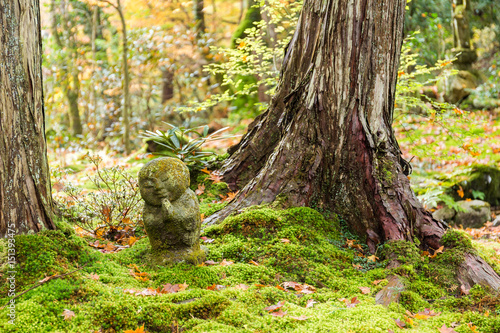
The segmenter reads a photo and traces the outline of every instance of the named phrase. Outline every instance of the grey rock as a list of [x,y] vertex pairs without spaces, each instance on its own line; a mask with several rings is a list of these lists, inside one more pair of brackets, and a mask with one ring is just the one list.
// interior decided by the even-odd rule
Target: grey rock
[[198,201],[194,192],[189,188],[190,180],[189,171],[185,164],[177,158],[163,157],[148,162],[139,172],[139,186],[141,195],[145,203],[143,214],[144,225],[151,245],[151,260],[156,264],[176,263],[186,261],[197,265],[204,260],[205,252],[200,247],[200,240],[201,218]]
[[490,204],[486,202],[478,200],[464,201],[458,201],[457,204],[465,211],[457,211],[454,221],[455,225],[461,225],[465,228],[479,228],[483,226],[483,224],[491,219],[491,213]]
[[456,214],[456,212],[452,209],[448,207],[444,207],[435,211],[432,215],[434,219],[448,221],[452,221]]

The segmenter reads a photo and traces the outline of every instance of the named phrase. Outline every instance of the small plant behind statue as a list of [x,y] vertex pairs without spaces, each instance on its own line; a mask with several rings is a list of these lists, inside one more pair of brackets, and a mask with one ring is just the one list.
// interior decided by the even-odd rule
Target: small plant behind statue
[[139,184],[141,196],[145,202],[143,214],[144,225],[151,244],[151,258],[153,264],[165,264],[183,262],[188,262],[194,264],[200,264],[205,258],[205,253],[200,247],[200,240],[201,218],[198,201],[194,192],[189,188],[190,182],[189,170],[183,162],[178,159],[169,157],[162,157],[149,162],[139,171]]

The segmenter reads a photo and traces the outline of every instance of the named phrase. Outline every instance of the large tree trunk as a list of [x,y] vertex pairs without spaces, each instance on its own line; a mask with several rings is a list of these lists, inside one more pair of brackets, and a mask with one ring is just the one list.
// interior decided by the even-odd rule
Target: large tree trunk
[[[377,244],[388,240],[420,240],[422,249],[437,249],[446,227],[434,219],[419,203],[410,187],[408,176],[410,165],[402,159],[392,126],[397,74],[403,35],[403,24],[406,0],[306,0],[295,34],[286,51],[279,86],[268,110],[256,119],[238,145],[234,147],[222,170],[223,177],[233,189],[242,188],[236,198],[223,210],[205,220],[206,224],[213,224],[235,211],[247,206],[275,201],[278,195],[287,205],[308,206],[340,214],[349,224],[352,230],[365,239],[371,251],[375,251]],[[491,286],[497,289],[500,278],[486,265],[485,271],[491,272]]]
[[40,10],[38,1],[24,0],[15,1],[7,0],[0,0],[0,170],[0,237],[14,233],[23,233],[31,230],[38,231],[44,228],[55,229],[52,219],[52,207],[51,190],[46,150],[42,86],[41,58]]

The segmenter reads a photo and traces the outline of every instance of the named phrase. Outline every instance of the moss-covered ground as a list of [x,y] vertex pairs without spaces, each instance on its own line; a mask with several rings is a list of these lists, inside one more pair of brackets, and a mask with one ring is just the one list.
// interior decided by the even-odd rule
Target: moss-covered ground
[[[206,228],[203,233],[204,244],[208,249],[208,264],[193,266],[182,264],[166,267],[151,266],[147,260],[149,245],[147,237],[139,240],[131,247],[116,253],[102,253],[87,245],[89,240],[76,235],[66,223],[60,222],[61,231],[43,231],[36,235],[16,236],[17,263],[16,268],[16,289],[18,293],[28,289],[46,277],[76,271],[63,277],[51,280],[17,298],[15,325],[9,324],[9,308],[0,309],[0,332],[122,332],[143,327],[148,332],[389,332],[437,332],[444,324],[458,332],[500,332],[499,300],[476,286],[466,295],[462,295],[454,279],[453,265],[460,262],[463,251],[480,251],[491,254],[491,249],[481,245],[477,246],[461,231],[450,231],[444,239],[446,250],[433,258],[422,254],[412,243],[392,242],[380,247],[376,259],[365,252],[365,246],[355,241],[335,215],[324,216],[311,208],[292,208],[285,210],[262,206],[252,208],[226,219],[222,224]],[[385,286],[389,274],[399,274],[408,286],[401,296],[400,304],[393,304],[387,308],[375,304],[375,294]],[[143,296],[125,292],[131,289],[139,291],[169,284],[188,284],[187,289],[174,293]],[[8,276],[6,257],[7,243],[1,240],[2,277]],[[0,286],[1,306],[8,303],[8,284]],[[264,309],[283,301],[280,316],[273,315]],[[428,307],[439,315],[410,317]],[[285,289],[287,282],[297,282],[308,290]],[[134,264],[147,277],[141,280],[130,272]],[[388,258],[399,260],[401,265],[396,268],[386,269]],[[356,296],[359,303],[352,307],[346,306]],[[404,329],[397,326],[396,319],[405,324]],[[72,315],[63,316],[67,309]]]
[[[464,293],[456,279],[456,268],[462,261],[464,252],[479,253],[499,272],[500,244],[494,239],[471,239],[462,231],[451,229],[444,238],[444,251],[434,256],[423,253],[413,243],[393,242],[382,244],[374,256],[352,235],[340,217],[302,207],[281,210],[278,206],[254,206],[226,219],[222,224],[205,228],[202,233],[202,244],[208,249],[207,262],[199,266],[181,264],[165,267],[151,265],[147,259],[150,246],[147,238],[141,238],[130,247],[116,253],[107,252],[89,245],[97,240],[74,232],[75,228],[66,221],[58,221],[58,231],[44,231],[38,234],[16,236],[15,290],[17,294],[37,286],[15,299],[15,325],[9,323],[9,283],[0,284],[0,332],[123,332],[143,327],[146,332],[424,332],[437,332],[444,324],[458,332],[500,332],[500,299],[478,286]],[[191,188],[197,192],[203,217],[209,216],[225,206],[233,194],[226,185],[211,174],[195,169],[191,178]],[[405,285],[398,303],[394,303],[387,308],[376,304],[375,295],[386,286],[391,275],[398,275]],[[86,179],[77,175],[92,171],[76,158],[72,171],[66,179],[86,189]],[[8,242],[0,239],[0,277],[6,282],[11,270],[7,263]],[[180,291],[147,296],[142,295],[167,285],[183,284]],[[135,174],[150,157],[129,159],[130,172]],[[435,316],[415,315],[429,308]],[[265,309],[273,305],[283,305],[272,312]],[[389,261],[398,261],[399,267],[388,266]],[[38,286],[47,277],[56,277]],[[111,166],[115,161],[104,160]]]

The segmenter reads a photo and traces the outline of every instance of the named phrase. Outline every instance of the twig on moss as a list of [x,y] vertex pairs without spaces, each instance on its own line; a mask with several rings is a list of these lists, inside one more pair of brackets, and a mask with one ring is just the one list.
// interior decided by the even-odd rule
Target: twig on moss
[[26,290],[18,294],[9,300],[7,304],[1,307],[0,310],[3,310],[10,302],[24,294],[46,283],[51,280],[57,279],[74,273],[82,269],[89,264],[87,263],[85,264],[79,268],[71,272],[63,274],[55,275],[47,277],[42,280],[37,284]]

